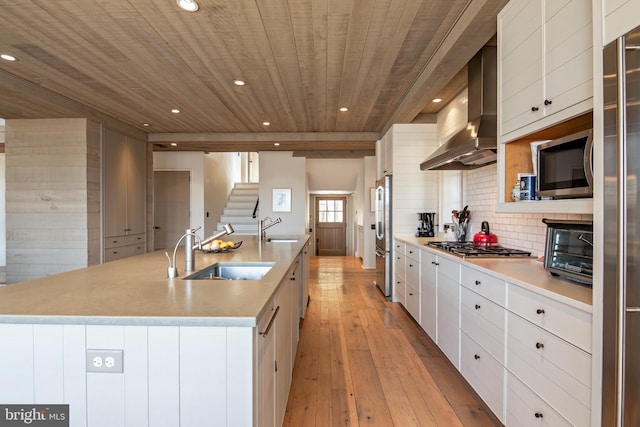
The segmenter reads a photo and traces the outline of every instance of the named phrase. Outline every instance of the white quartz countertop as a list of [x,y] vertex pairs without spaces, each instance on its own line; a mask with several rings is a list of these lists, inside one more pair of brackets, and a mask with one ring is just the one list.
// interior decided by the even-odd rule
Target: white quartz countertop
[[196,271],[218,262],[276,262],[262,280],[185,280],[184,249],[179,247],[176,262],[180,277],[173,279],[167,278],[168,261],[163,250],[81,269],[0,287],[0,323],[104,324],[113,325],[163,325],[254,326],[310,236],[299,236],[299,242],[260,242],[256,236],[232,236],[228,240],[244,242],[239,248],[227,253],[208,253],[196,252]]
[[507,282],[526,288],[562,302],[566,304],[590,313],[592,312],[592,288],[564,279],[553,277],[544,268],[543,264],[534,258],[462,258],[424,245],[430,241],[440,241],[445,240],[437,237],[431,238],[425,238],[408,235],[397,235],[393,236],[398,240],[433,251],[439,255],[446,256],[493,275],[501,278]]

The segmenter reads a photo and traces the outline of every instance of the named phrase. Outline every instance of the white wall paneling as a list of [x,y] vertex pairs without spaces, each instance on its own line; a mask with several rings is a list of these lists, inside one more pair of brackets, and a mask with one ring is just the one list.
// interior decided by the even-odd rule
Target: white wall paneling
[[180,421],[179,406],[176,402],[180,402],[179,389],[180,382],[179,375],[179,327],[149,327],[148,336],[148,359],[149,381],[149,425],[164,427],[170,427],[179,426]]
[[226,336],[227,328],[221,327],[180,327],[180,358],[179,362],[180,370],[180,426],[191,426],[196,427],[202,425],[204,420],[213,425],[227,426],[227,407],[226,382],[233,379],[227,378],[226,349]]

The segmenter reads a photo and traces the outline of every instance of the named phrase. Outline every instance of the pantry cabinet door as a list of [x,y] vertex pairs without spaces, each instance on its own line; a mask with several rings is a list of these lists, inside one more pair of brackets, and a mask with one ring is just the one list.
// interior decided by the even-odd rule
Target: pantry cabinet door
[[126,149],[127,143],[127,137],[106,128],[103,147],[104,165],[103,183],[104,187],[104,236],[107,237],[125,235],[127,226],[127,195],[126,191],[127,187],[128,165]]

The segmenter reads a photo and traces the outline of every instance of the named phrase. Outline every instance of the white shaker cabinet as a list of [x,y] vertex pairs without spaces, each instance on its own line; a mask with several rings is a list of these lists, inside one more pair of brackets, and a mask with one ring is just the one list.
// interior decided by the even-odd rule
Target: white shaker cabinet
[[402,305],[406,307],[406,288],[405,265],[406,264],[405,257],[405,243],[397,241],[394,242],[393,268],[393,301],[401,303]]
[[407,244],[405,248],[405,285],[406,283],[405,295],[406,303],[405,307],[417,323],[421,323],[420,292],[420,249],[412,245]]
[[505,311],[505,306],[506,285],[504,281],[480,271],[471,268],[466,265],[461,265],[461,333],[460,372],[501,421],[504,421],[504,372],[505,332],[506,328]]
[[424,249],[421,250],[420,279],[420,293],[421,317],[420,324],[434,342],[437,342],[437,277],[438,257],[434,252]]
[[507,351],[507,402],[519,402],[529,395],[534,397],[521,406],[508,404],[507,409],[506,425],[511,425],[526,419],[526,426],[539,419],[550,420],[558,420],[556,425],[586,426],[590,424],[591,390],[591,314],[518,286],[508,284]]
[[270,304],[270,309],[261,317],[255,330],[256,352],[257,408],[255,426],[281,426],[283,422],[290,388],[298,340],[298,329],[299,321],[297,316],[299,300],[297,296],[296,288],[299,284],[297,278],[300,274],[301,264],[296,260],[283,280],[277,293]]
[[583,0],[511,0],[498,15],[498,96],[499,134],[503,142],[515,139],[589,111],[592,107],[593,88],[592,51],[592,16],[591,2]]
[[604,31],[603,38],[603,46],[607,45],[617,38],[625,34],[640,25],[640,1],[636,0],[602,0],[602,6],[604,17],[603,27]]
[[437,335],[438,339],[437,344],[456,368],[459,369],[460,335],[460,285],[459,281],[460,271],[460,263],[444,257],[440,257],[438,262],[437,287]]

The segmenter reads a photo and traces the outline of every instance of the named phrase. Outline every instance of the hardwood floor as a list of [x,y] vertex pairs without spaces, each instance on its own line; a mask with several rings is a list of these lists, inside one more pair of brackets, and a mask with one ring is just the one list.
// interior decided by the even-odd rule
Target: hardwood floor
[[385,301],[378,289],[373,286],[374,271],[361,269],[361,259],[353,257],[310,257],[310,292],[311,299],[305,320],[301,324],[300,339],[284,423],[286,427],[363,426],[502,426],[499,422],[422,329],[399,304]]

